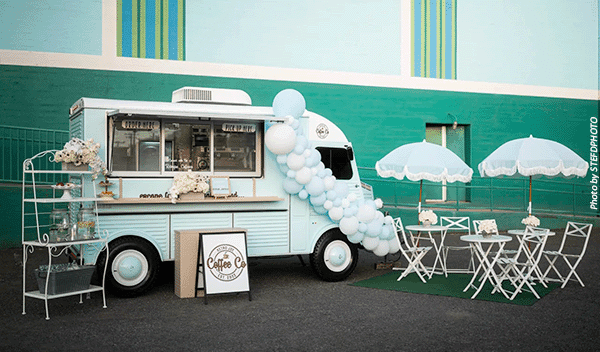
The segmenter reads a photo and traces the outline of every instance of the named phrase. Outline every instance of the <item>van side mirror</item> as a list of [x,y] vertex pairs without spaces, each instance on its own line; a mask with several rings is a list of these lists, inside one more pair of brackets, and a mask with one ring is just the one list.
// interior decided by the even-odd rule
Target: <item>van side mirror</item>
[[350,161],[354,159],[353,151],[351,147],[347,147],[346,149],[348,160],[350,160]]

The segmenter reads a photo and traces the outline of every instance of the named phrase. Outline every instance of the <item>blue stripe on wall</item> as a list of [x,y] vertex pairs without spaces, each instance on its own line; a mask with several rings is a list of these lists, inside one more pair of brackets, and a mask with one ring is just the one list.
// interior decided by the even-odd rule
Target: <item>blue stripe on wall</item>
[[173,60],[178,60],[178,0],[169,0],[168,6],[169,6],[168,14],[169,18],[168,23],[168,38],[169,45],[168,52],[169,56],[168,59]]
[[421,25],[422,27],[421,18],[421,0],[415,0],[413,3],[413,32],[412,30],[413,42],[412,48],[413,56],[413,76],[418,77],[422,77],[421,69],[422,65],[421,49],[422,45],[421,40]]
[[156,21],[155,17],[155,0],[146,0],[146,34],[145,32],[146,40],[146,58],[156,58],[156,53],[155,42],[156,40],[155,35],[155,25]]
[[452,0],[444,0],[443,14],[445,17],[445,32],[446,34],[444,38],[446,51],[441,54],[445,56],[444,76],[441,78],[452,79],[456,77],[452,77],[453,65],[452,56],[453,56],[452,33],[453,33],[452,20],[453,11]]
[[123,0],[122,3],[122,56],[127,57],[132,57],[132,0]]
[[437,15],[437,0],[429,0],[428,6],[428,10],[430,15],[429,20],[430,25],[428,28],[428,33],[429,55],[428,59],[429,65],[429,73],[428,77],[437,77],[437,54],[438,50],[437,29],[439,26]]

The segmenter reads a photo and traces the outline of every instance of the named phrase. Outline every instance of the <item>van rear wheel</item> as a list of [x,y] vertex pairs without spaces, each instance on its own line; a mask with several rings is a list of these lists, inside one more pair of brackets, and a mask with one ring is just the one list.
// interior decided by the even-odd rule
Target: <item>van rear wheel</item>
[[160,260],[158,254],[152,245],[143,239],[132,237],[124,237],[117,239],[109,244],[110,254],[107,265],[107,285],[111,292],[122,297],[133,297],[141,295],[153,287],[155,281],[158,275]]
[[348,241],[346,237],[337,229],[326,232],[318,241],[314,251],[310,256],[311,265],[313,269],[321,279],[332,282],[337,281],[341,281],[347,278],[354,270],[358,261],[358,250],[356,246]]

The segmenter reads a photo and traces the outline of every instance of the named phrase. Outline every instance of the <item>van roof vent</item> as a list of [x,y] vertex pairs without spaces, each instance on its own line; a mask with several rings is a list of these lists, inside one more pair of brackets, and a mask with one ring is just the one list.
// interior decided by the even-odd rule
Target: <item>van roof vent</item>
[[203,103],[216,104],[239,105],[252,105],[250,96],[245,92],[241,90],[233,89],[201,88],[202,87],[183,87],[172,92],[172,103]]

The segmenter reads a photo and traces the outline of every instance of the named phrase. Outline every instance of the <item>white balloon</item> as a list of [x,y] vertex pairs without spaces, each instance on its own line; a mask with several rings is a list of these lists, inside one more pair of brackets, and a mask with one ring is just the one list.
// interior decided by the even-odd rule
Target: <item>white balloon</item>
[[286,174],[287,176],[287,177],[291,178],[295,178],[296,174],[296,171],[292,170],[288,170]]
[[356,217],[352,216],[353,217],[344,217],[340,220],[339,227],[342,233],[349,236],[357,232],[358,231],[359,223],[358,219]]
[[388,241],[389,249],[389,254],[393,254],[398,252],[400,250],[399,243],[396,239],[392,239]]
[[376,215],[376,212],[374,208],[365,204],[363,204],[363,205],[359,207],[357,216],[360,222],[368,223],[372,221]]
[[326,190],[333,190],[335,186],[336,180],[334,176],[327,176],[323,178],[324,180]]
[[295,170],[299,170],[305,166],[305,160],[304,156],[293,153],[289,153],[287,160],[287,165],[290,169]]
[[342,207],[344,208],[348,208],[350,205],[350,201],[346,198],[345,197],[342,201]]
[[372,251],[377,247],[379,243],[379,239],[376,237],[364,237],[362,241],[363,247],[367,250]]
[[389,225],[393,223],[393,219],[390,215],[386,215],[388,216],[385,216],[384,221],[385,224]]
[[354,193],[350,193],[347,198],[350,202],[353,202],[357,200],[357,195]]
[[388,241],[379,241],[378,245],[377,246],[373,251],[374,254],[378,256],[384,256],[388,254],[389,252],[389,245]]
[[333,202],[330,200],[328,200],[324,202],[323,207],[328,210],[331,210],[329,209],[333,208]]
[[343,209],[340,207],[332,207],[329,211],[329,217],[334,221],[338,221],[342,219],[343,217]]
[[292,125],[296,120],[293,116],[289,115],[288,115],[284,117],[286,118],[286,119],[284,123],[288,125]]
[[295,178],[298,183],[303,185],[308,183],[311,181],[312,175],[310,168],[304,167],[302,168],[296,172],[296,174]]
[[296,142],[296,133],[293,128],[288,125],[282,124],[276,124],[268,129],[265,135],[265,143],[268,149],[276,155],[280,155],[290,153],[294,149]]
[[381,209],[383,206],[383,201],[379,198],[375,200],[375,206],[378,208],[376,209]]

